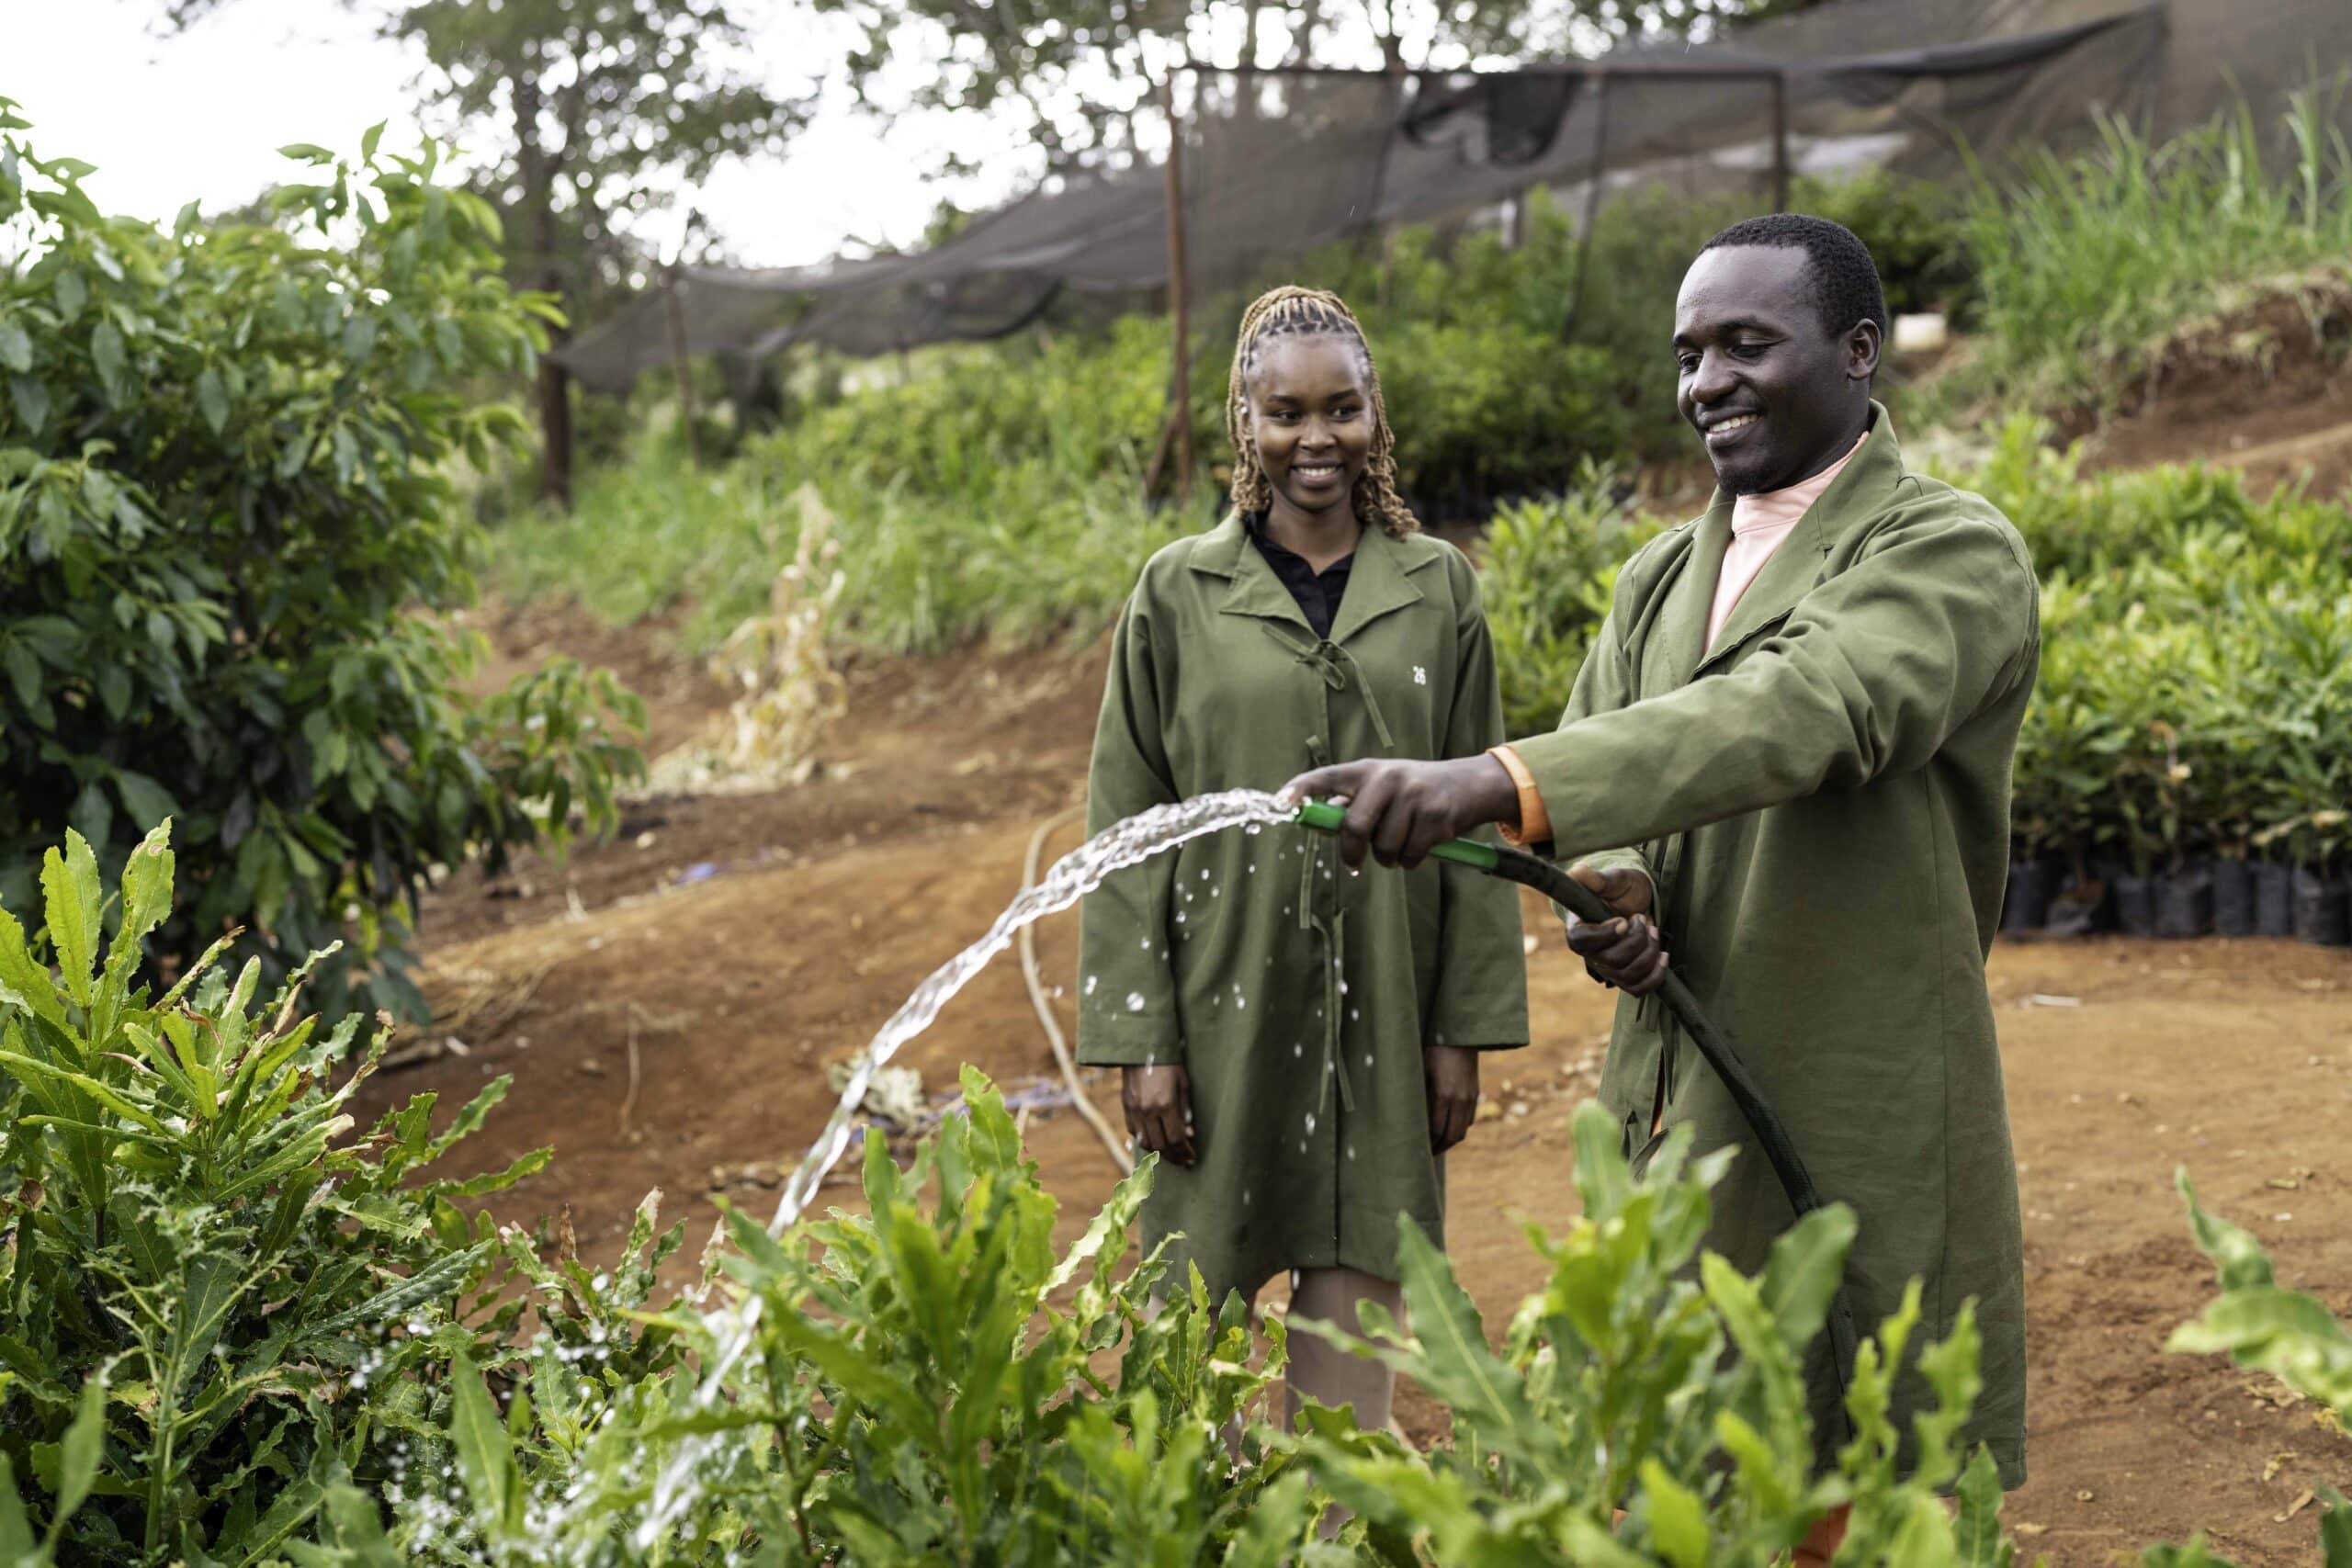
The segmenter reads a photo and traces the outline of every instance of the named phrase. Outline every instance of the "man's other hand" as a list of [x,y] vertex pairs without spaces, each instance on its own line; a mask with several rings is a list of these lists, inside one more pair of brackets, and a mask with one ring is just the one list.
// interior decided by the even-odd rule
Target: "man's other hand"
[[1589,976],[1636,997],[1647,996],[1663,987],[1669,966],[1662,934],[1652,919],[1652,888],[1647,877],[1627,868],[1604,870],[1582,865],[1571,868],[1569,874],[1610,906],[1613,919],[1589,923],[1570,919],[1566,944],[1585,961]]

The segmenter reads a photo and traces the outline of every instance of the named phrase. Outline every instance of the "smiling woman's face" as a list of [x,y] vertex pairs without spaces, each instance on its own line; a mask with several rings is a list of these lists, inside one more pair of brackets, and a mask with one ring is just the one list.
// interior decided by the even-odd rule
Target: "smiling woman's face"
[[1730,245],[1702,253],[1687,274],[1677,304],[1673,346],[1679,368],[1678,407],[1701,435],[1721,486],[1735,496],[1783,489],[1822,471],[1849,448],[1868,419],[1870,384],[1879,355],[1878,328],[1867,321],[1842,333],[1826,327],[1815,297],[1808,254],[1797,246]]
[[1273,338],[1260,348],[1246,379],[1250,435],[1272,491],[1275,511],[1318,522],[1338,508],[1350,507],[1355,484],[1365,469],[1374,436],[1373,405],[1366,362],[1362,346],[1335,333]]

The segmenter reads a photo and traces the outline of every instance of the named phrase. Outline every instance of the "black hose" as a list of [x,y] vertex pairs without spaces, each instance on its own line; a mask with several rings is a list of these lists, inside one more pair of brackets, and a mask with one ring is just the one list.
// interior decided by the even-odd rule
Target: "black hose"
[[[1823,1201],[1785,1127],[1728,1040],[1709,1020],[1680,976],[1669,970],[1660,995],[1723,1083],[1755,1134],[1798,1216],[1823,1207]],[[1507,848],[1497,848],[1493,874],[1532,889],[1566,908],[1581,921],[1602,922],[1615,917],[1600,897],[1550,861]],[[1842,1281],[1828,1305],[1827,1319],[1839,1389],[1838,1417],[1851,1438],[1851,1421],[1844,1402],[1858,1348],[1857,1326]]]

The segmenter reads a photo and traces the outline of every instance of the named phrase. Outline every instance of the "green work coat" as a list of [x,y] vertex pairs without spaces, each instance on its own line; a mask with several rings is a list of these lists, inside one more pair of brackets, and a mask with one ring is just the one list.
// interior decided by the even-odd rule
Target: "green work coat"
[[[1547,807],[1557,858],[1634,866],[1651,876],[1675,967],[1740,1051],[1826,1198],[1852,1206],[1860,1225],[1844,1280],[1861,1332],[1872,1333],[1915,1277],[1925,1283],[1920,1337],[1943,1337],[1965,1300],[1975,1301],[1984,1383],[1965,1438],[1988,1445],[2008,1488],[2024,1480],[2025,1344],[2018,1199],[1985,965],[2007,868],[2012,758],[2041,654],[2037,585],[2020,536],[1988,502],[1905,468],[1891,421],[1874,403],[1870,438],[1768,560],[1705,653],[1705,626],[1731,532],[1731,499],[1655,539],[1626,564],[1557,732],[1517,744]],[[1697,1148],[1743,1147],[1716,1200],[1710,1247],[1752,1272],[1793,1215],[1736,1104],[1657,1002],[1621,1001],[1600,1092],[1634,1152],[1645,1151],[1659,1095],[1667,1125],[1693,1123]],[[1837,1433],[1826,1335],[1809,1370],[1819,1437]],[[1907,1439],[1926,1386],[1914,1371],[1898,1384],[1894,1423]]]
[[[1340,867],[1334,839],[1287,827],[1214,834],[1116,874],[1082,902],[1078,1059],[1091,1065],[1183,1064],[1191,1080],[1198,1161],[1190,1170],[1163,1163],[1142,1218],[1148,1246],[1178,1232],[1174,1265],[1198,1264],[1215,1300],[1286,1269],[1343,1266],[1394,1280],[1400,1212],[1442,1240],[1442,1164],[1430,1152],[1423,1044],[1498,1047],[1527,1042],[1524,958],[1514,888],[1443,863],[1409,874]],[[1329,639],[1319,638],[1236,517],[1167,547],[1149,561],[1118,626],[1090,773],[1090,830],[1160,804],[1238,786],[1272,790],[1311,766],[1373,757],[1438,759],[1475,754],[1502,739],[1496,668],[1473,570],[1458,549],[1430,537],[1364,530]]]

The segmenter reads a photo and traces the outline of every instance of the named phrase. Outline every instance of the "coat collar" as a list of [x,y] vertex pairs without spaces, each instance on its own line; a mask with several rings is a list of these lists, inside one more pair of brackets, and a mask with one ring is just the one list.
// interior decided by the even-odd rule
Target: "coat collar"
[[[1331,641],[1343,644],[1376,618],[1421,601],[1424,595],[1409,577],[1438,558],[1439,551],[1415,549],[1374,525],[1363,529],[1331,634]],[[1308,621],[1260,551],[1251,545],[1239,515],[1230,513],[1196,546],[1190,558],[1191,570],[1227,580],[1229,585],[1219,608],[1222,612],[1287,624],[1313,636]]]
[[1732,498],[1720,491],[1700,525],[1692,554],[1694,570],[1679,605],[1671,644],[1678,652],[1678,668],[1694,676],[1727,657],[1759,630],[1784,616],[1818,581],[1822,565],[1840,540],[1856,526],[1883,513],[1905,470],[1894,426],[1885,408],[1872,400],[1867,440],[1777,548],[1735,605],[1713,648],[1702,652],[1714,591],[1731,539]]

